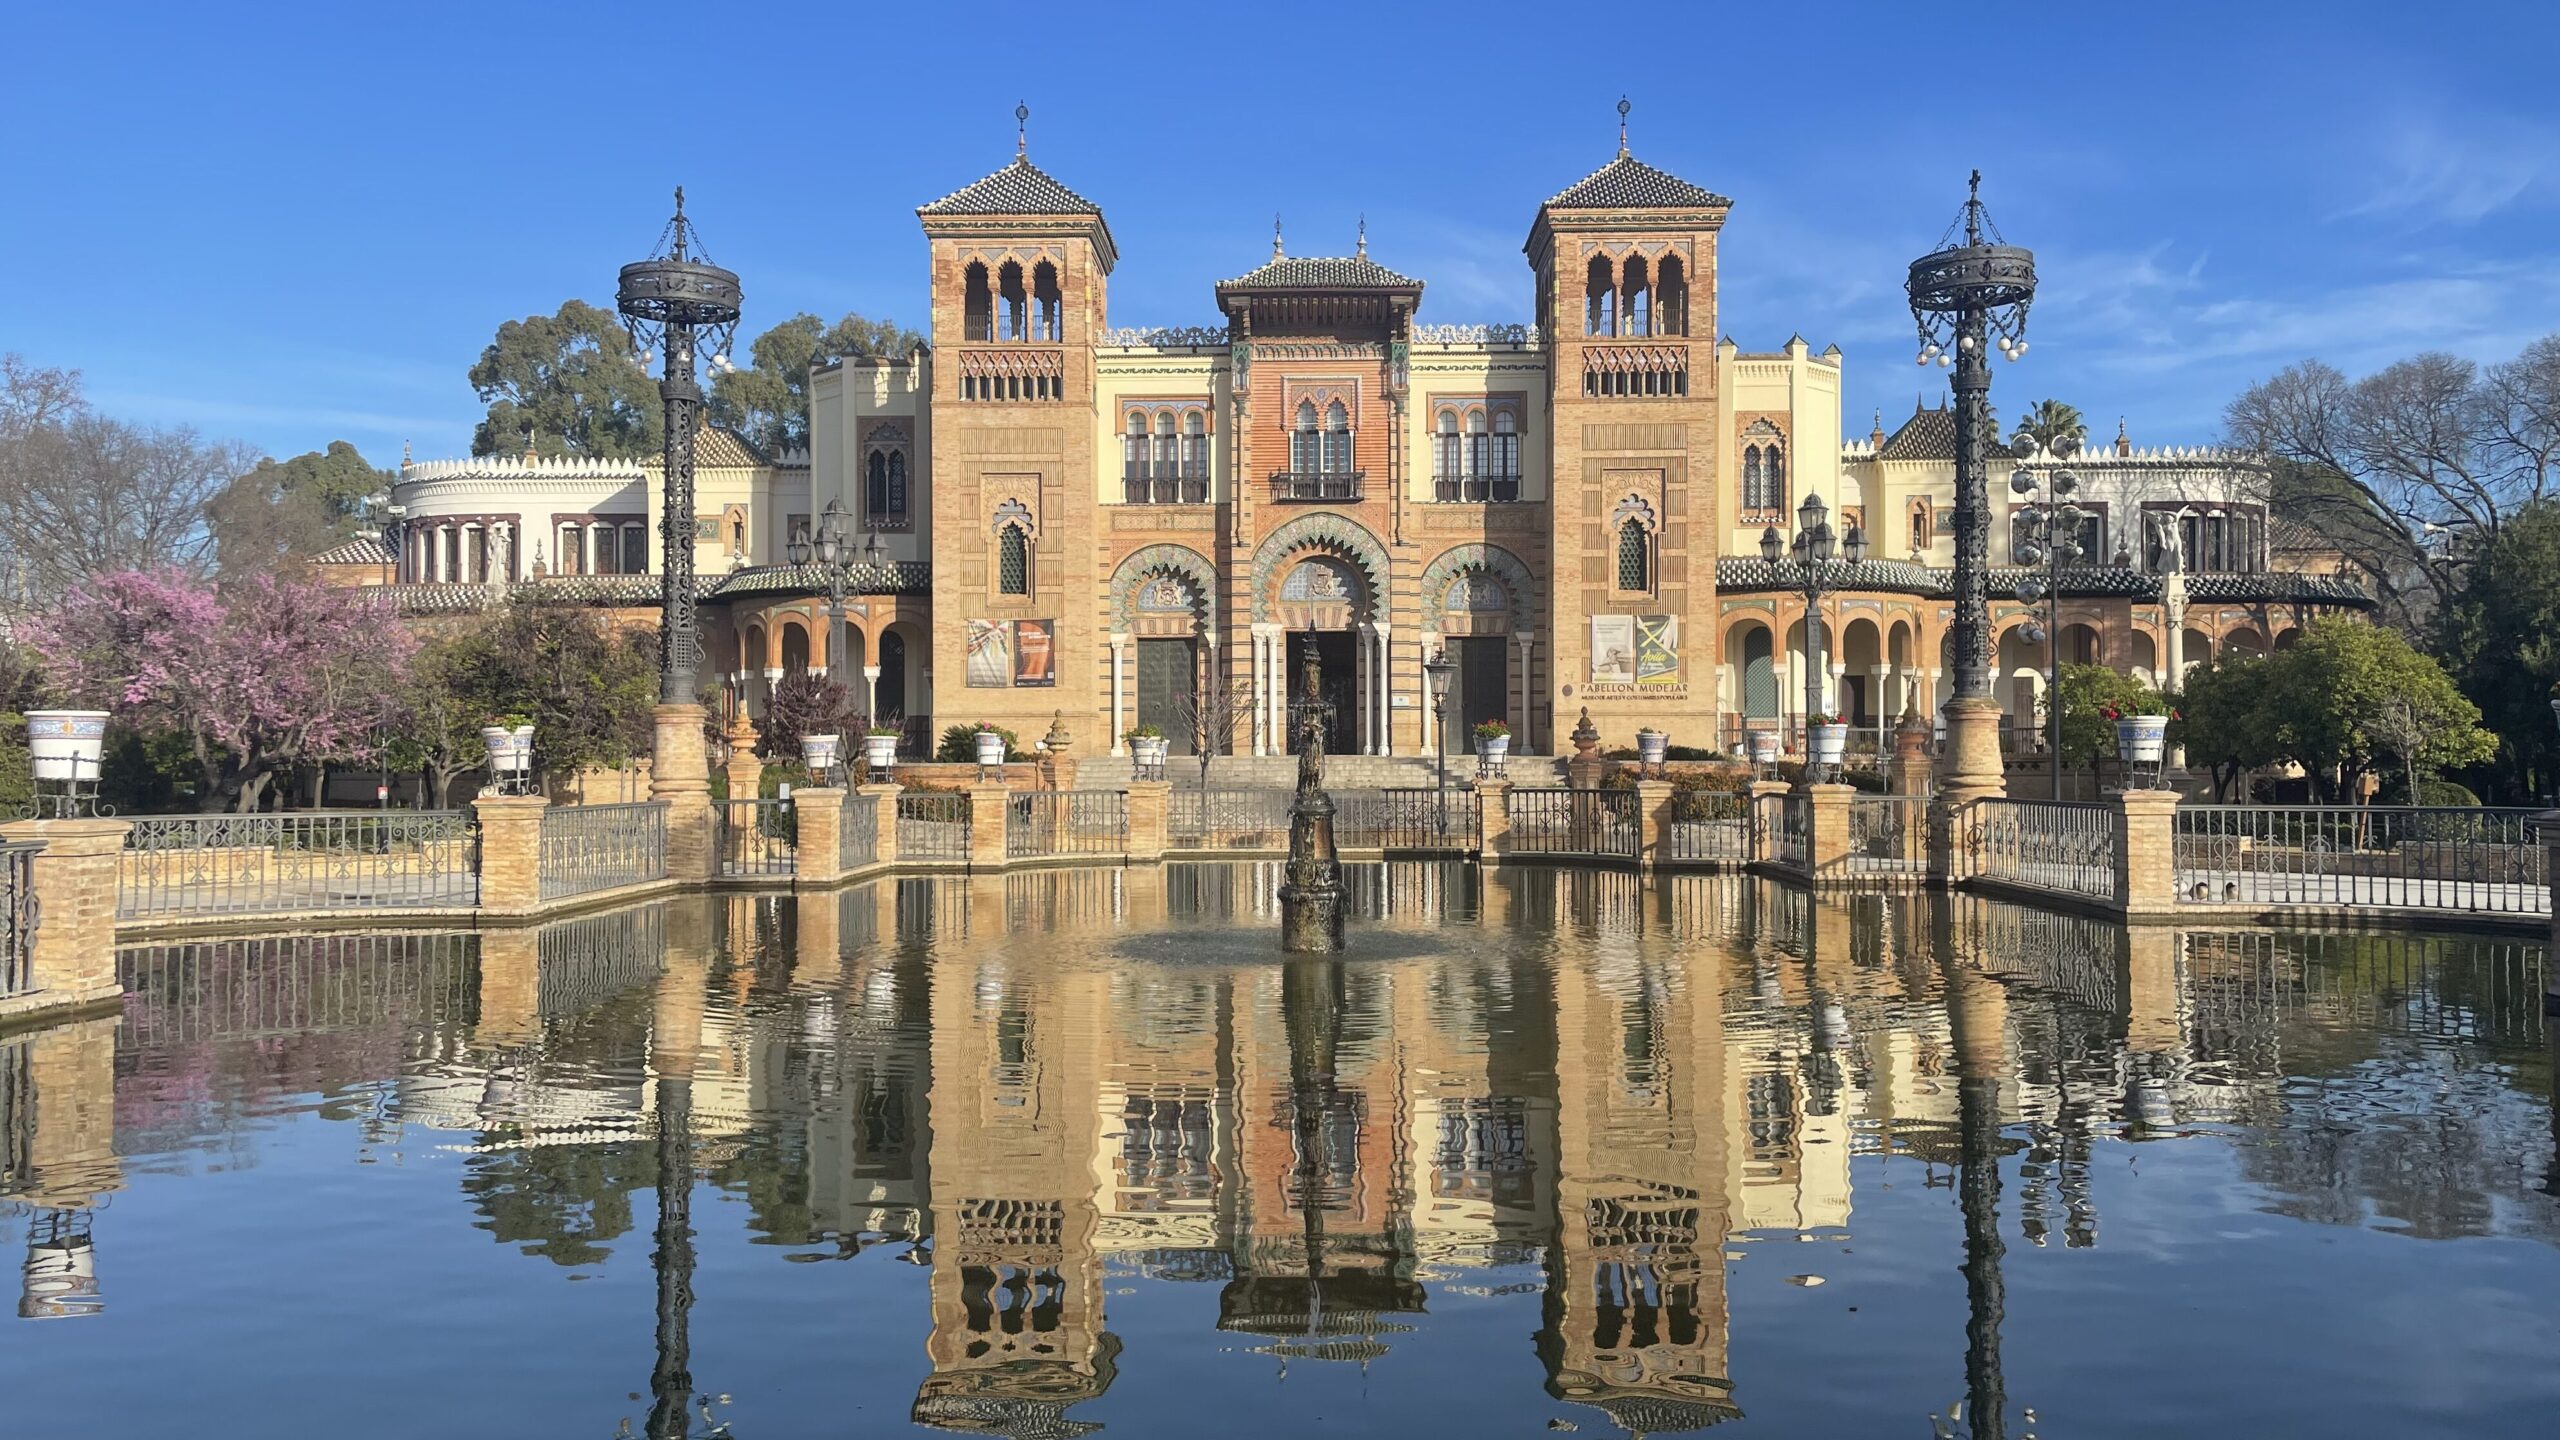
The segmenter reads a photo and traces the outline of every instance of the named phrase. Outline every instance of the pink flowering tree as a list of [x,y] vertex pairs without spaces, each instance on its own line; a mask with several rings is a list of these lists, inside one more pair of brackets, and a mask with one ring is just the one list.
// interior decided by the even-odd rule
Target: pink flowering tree
[[94,576],[69,590],[55,609],[21,626],[21,635],[43,659],[49,685],[72,704],[107,710],[121,723],[147,734],[175,734],[187,742],[200,772],[200,809],[255,811],[273,780],[309,763],[370,761],[400,714],[416,642],[388,608],[357,592],[262,574],[217,585],[173,570],[116,572]]

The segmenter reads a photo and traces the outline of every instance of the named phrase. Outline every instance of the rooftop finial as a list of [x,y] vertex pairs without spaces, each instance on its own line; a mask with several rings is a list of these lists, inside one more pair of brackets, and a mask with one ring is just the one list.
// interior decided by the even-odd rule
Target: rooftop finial
[[1027,159],[1027,121],[1029,110],[1026,102],[1018,102],[1014,114],[1017,121],[1017,159]]
[[402,468],[406,469],[413,465],[412,443],[404,439],[402,459]]
[[1969,182],[1969,196],[1966,208],[1966,232],[1968,245],[1979,245],[1981,241],[1981,203],[1979,199],[1979,186],[1982,176],[1977,168],[1971,171]]
[[684,188],[678,184],[674,189],[674,202],[676,215],[680,218],[683,214],[684,204]]
[[1632,107],[1629,100],[1623,94],[1616,107],[1620,117],[1619,154],[1624,157],[1629,153],[1627,119]]
[[1365,213],[1359,219],[1355,253],[1358,258],[1366,258],[1366,238]]
[[1283,259],[1283,248],[1281,216],[1275,211],[1274,224],[1274,235],[1272,256],[1274,260]]

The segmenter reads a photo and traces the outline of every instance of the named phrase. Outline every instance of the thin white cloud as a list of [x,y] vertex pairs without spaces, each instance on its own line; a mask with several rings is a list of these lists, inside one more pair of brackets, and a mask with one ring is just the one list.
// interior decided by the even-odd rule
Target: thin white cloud
[[2476,223],[2549,186],[2556,137],[2541,127],[2474,117],[2459,125],[2447,125],[2433,117],[2409,116],[2395,122],[2368,155],[2372,164],[2350,171],[2346,183],[2357,191],[2353,199],[2327,218],[2334,220],[2377,218],[2409,228]]

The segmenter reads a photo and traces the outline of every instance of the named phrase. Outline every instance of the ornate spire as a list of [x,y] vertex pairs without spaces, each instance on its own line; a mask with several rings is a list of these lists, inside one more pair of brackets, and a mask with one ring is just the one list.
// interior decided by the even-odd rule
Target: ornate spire
[[1284,258],[1282,234],[1282,225],[1281,216],[1275,211],[1274,222],[1274,232],[1272,256],[1274,260]]
[[1365,213],[1359,219],[1355,252],[1356,258],[1366,258],[1366,236]]
[[2131,449],[2126,431],[2124,418],[2120,415],[2118,434],[2115,441],[2115,450],[2118,457],[2130,456]]
[[1632,109],[1630,100],[1623,95],[1616,106],[1620,119],[1618,154],[1623,157],[1629,154],[1628,125],[1627,118]]
[[1018,102],[1014,114],[1017,121],[1017,159],[1027,159],[1027,120],[1029,112],[1026,102]]

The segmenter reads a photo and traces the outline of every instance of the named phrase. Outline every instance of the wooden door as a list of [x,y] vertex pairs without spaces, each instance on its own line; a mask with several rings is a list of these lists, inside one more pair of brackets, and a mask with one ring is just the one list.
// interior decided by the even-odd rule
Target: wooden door
[[1137,641],[1137,724],[1158,726],[1168,740],[1169,754],[1194,755],[1194,721],[1185,711],[1198,689],[1193,641],[1181,638],[1142,638]]

